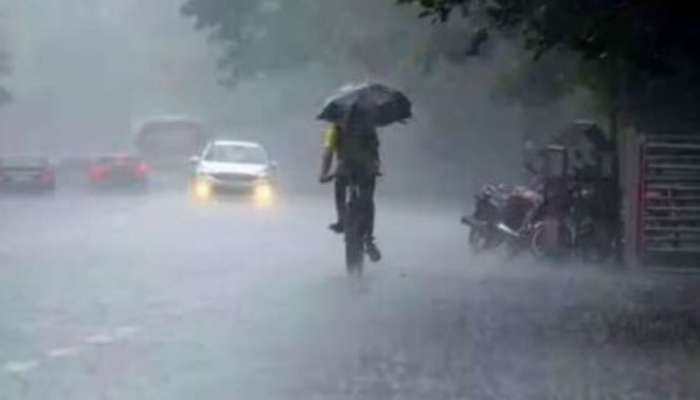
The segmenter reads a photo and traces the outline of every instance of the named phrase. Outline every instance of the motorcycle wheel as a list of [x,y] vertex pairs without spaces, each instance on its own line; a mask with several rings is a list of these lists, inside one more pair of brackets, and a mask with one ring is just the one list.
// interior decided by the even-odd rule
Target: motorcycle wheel
[[470,230],[468,240],[469,246],[472,252],[476,254],[499,246],[504,240],[503,236],[495,232],[489,230],[485,230],[481,228],[476,228],[472,227]]
[[484,250],[487,246],[487,242],[488,242],[487,238],[483,233],[481,229],[475,228],[471,228],[469,234],[468,241],[470,249],[473,253],[478,253]]
[[530,240],[530,253],[537,259],[560,260],[568,255],[573,241],[573,234],[569,226],[565,223],[560,223],[558,235],[559,240],[557,244],[553,246],[547,244],[546,237],[549,222],[543,221],[537,224],[534,228]]

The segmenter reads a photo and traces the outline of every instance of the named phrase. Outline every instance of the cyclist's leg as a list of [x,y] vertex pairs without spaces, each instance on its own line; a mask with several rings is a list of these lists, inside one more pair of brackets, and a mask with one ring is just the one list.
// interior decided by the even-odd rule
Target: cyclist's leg
[[354,175],[354,181],[357,186],[358,191],[357,196],[357,203],[361,212],[361,222],[360,226],[364,234],[368,233],[371,227],[370,223],[371,211],[370,203],[371,199],[370,196],[371,194],[369,190],[370,188],[369,183],[365,174],[358,173]]
[[376,178],[373,176],[368,176],[364,181],[362,191],[366,197],[365,202],[367,209],[366,223],[367,223],[366,230],[369,240],[373,239],[374,235],[375,215],[375,206],[374,197],[376,185]]
[[347,192],[348,180],[346,176],[341,175],[337,175],[335,179],[334,188],[335,205],[336,209],[337,217],[337,221],[335,224],[331,225],[331,229],[338,232],[342,231],[343,226],[345,217],[346,210]]
[[376,183],[376,179],[375,175],[365,174],[359,182],[361,199],[364,208],[363,223],[363,230],[365,233],[365,248],[371,260],[375,262],[379,261],[381,258],[381,253],[375,242],[374,237],[375,210],[374,199],[374,195]]
[[347,200],[348,178],[342,175],[338,175],[335,179],[335,209],[338,215],[338,222],[342,222],[345,217],[345,204]]

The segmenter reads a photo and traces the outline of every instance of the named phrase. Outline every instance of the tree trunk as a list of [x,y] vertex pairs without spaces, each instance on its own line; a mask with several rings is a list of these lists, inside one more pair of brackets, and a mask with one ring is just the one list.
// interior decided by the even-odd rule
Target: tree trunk
[[613,168],[612,174],[616,190],[614,204],[616,217],[614,222],[615,236],[615,259],[617,263],[621,265],[624,263],[623,256],[624,252],[622,248],[623,243],[622,238],[624,233],[621,215],[623,211],[622,206],[625,193],[622,184],[622,176],[620,145],[620,130],[619,117],[620,111],[619,107],[622,93],[621,88],[621,80],[620,61],[618,57],[611,55],[610,59],[609,78],[608,86],[610,99],[609,110],[609,127],[610,137],[613,147],[613,152],[614,156],[612,168]]

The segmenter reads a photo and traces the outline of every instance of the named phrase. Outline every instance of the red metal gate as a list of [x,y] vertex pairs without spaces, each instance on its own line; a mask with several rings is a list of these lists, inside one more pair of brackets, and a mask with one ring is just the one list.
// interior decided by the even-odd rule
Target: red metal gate
[[645,137],[641,144],[640,153],[639,199],[637,233],[637,252],[641,261],[648,264],[675,264],[682,263],[686,266],[700,267],[700,237],[700,135],[654,135]]

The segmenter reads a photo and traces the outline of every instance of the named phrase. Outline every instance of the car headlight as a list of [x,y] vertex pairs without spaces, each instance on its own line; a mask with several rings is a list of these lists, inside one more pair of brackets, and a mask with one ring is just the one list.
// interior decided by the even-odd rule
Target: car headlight
[[253,191],[253,199],[255,204],[259,206],[268,206],[272,205],[275,201],[276,196],[275,191],[272,185],[267,181],[260,181],[255,184]]
[[192,191],[195,198],[201,200],[208,200],[212,196],[213,190],[211,182],[207,178],[202,176],[198,176],[195,180],[193,184]]

